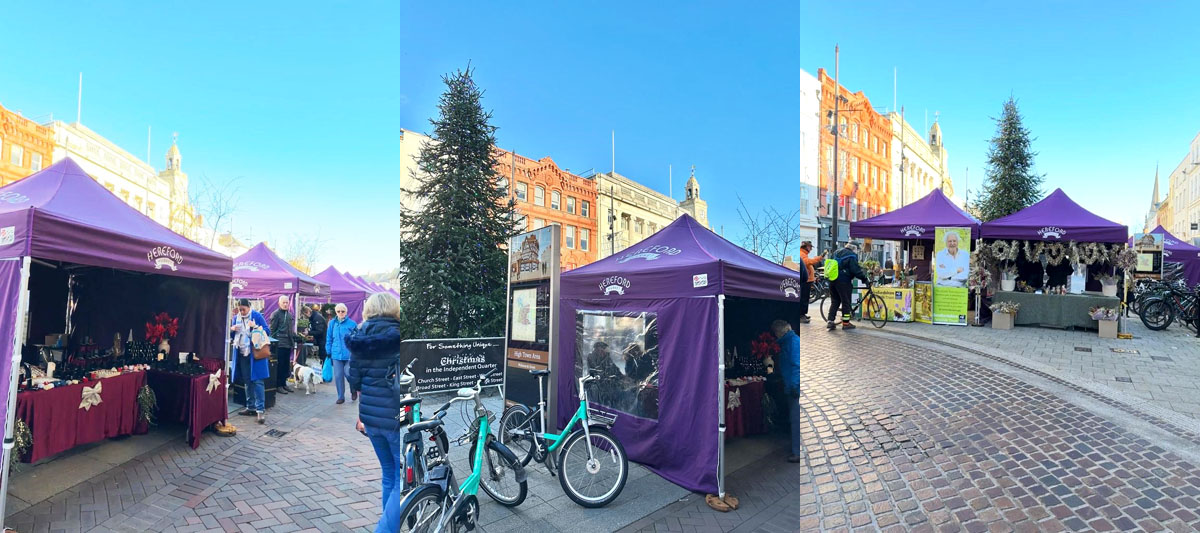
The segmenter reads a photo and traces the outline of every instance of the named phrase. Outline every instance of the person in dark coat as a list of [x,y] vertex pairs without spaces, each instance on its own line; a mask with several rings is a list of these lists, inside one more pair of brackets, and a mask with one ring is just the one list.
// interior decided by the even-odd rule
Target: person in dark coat
[[775,336],[780,347],[780,353],[776,359],[779,365],[779,373],[782,378],[784,386],[784,395],[788,407],[791,442],[791,452],[787,459],[788,462],[797,463],[801,461],[801,453],[800,386],[800,340],[791,327],[789,323],[783,320],[775,320],[771,326],[772,331]]
[[836,328],[836,318],[840,306],[842,316],[841,321],[843,330],[856,328],[850,321],[852,314],[852,279],[857,278],[863,280],[869,287],[871,283],[858,263],[857,246],[852,243],[847,243],[844,248],[833,254],[832,259],[837,261],[838,278],[830,282],[830,296],[831,306],[828,317],[827,328],[832,331]]
[[380,462],[383,506],[385,510],[395,487],[399,485],[403,475],[403,432],[401,427],[404,411],[398,404],[388,378],[389,367],[397,360],[403,337],[399,320],[401,309],[399,301],[390,293],[375,293],[366,301],[363,311],[364,322],[346,338],[345,345],[350,351],[348,379],[351,390],[360,392],[358,426],[369,438]]
[[326,341],[327,321],[314,304],[314,306],[305,306],[306,317],[309,319],[309,334],[311,338],[311,342],[317,346],[320,362],[323,366],[324,361],[327,356],[326,347]]
[[295,391],[287,386],[287,379],[292,373],[292,355],[297,341],[304,340],[296,331],[296,315],[292,312],[290,299],[286,296],[281,296],[278,300],[279,308],[270,317],[270,330],[274,332],[277,341],[274,347],[275,363],[275,383],[277,387],[277,392],[285,394]]

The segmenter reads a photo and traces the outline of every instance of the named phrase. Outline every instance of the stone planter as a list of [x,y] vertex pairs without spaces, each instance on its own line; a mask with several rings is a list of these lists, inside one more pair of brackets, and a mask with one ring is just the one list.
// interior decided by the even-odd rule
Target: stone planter
[[1013,328],[1014,324],[1014,315],[1007,313],[1002,313],[998,312],[992,314],[992,329],[1005,330],[1009,330]]
[[1117,294],[1117,284],[1102,284],[1102,295],[1108,297],[1115,297]]
[[1113,339],[1117,338],[1118,326],[1118,321],[1114,320],[1098,320],[1097,323],[1100,338],[1108,338]]
[[1007,279],[1005,280],[1001,280],[1000,285],[1001,283],[1001,290],[1007,292],[1011,292],[1015,290],[1015,286],[1016,280],[1014,279]]

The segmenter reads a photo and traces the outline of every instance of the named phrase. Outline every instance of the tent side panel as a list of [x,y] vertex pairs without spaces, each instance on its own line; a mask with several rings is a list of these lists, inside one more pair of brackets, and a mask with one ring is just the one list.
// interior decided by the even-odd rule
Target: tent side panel
[[664,478],[689,490],[713,493],[717,491],[718,444],[716,438],[718,422],[715,415],[718,404],[717,375],[720,358],[718,346],[718,300],[714,297],[616,301],[561,299],[557,366],[559,404],[557,426],[562,428],[578,407],[576,364],[586,353],[577,353],[588,347],[577,347],[576,317],[579,310],[650,312],[657,314],[659,386],[658,420],[653,420],[622,413],[618,416],[614,430],[631,459],[646,466]]
[[[8,399],[15,343],[17,317],[20,300],[21,270],[22,260],[0,260],[0,378],[0,397],[8,406]],[[0,418],[0,428],[4,428],[10,413],[4,412],[4,418]]]

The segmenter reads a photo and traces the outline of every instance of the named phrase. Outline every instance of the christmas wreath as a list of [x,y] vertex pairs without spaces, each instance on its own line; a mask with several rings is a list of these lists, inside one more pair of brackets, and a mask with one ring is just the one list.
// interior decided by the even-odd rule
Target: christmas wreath
[[1012,241],[996,240],[991,244],[992,256],[998,261],[1016,261],[1020,248],[1017,241]]
[[1040,243],[1041,251],[1045,252],[1048,264],[1051,266],[1058,266],[1066,259],[1068,248],[1066,244],[1059,242],[1053,243]]
[[1101,243],[1084,243],[1075,246],[1072,256],[1075,258],[1075,262],[1089,266],[1109,261],[1111,255],[1106,245]]

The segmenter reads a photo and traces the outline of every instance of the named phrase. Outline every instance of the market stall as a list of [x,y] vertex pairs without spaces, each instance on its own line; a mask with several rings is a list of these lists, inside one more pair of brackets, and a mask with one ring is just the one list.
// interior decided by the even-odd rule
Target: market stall
[[[970,244],[980,237],[979,221],[954,203],[939,189],[935,189],[924,197],[898,209],[850,224],[850,237],[858,239],[866,238],[899,241],[903,243],[903,254],[894,264],[891,289],[878,292],[887,300],[890,311],[888,320],[933,322],[933,290],[916,290],[916,283],[932,281],[932,266],[937,242],[935,238],[938,228],[970,228],[970,238],[963,242],[963,253],[969,255]],[[879,270],[887,265],[873,265],[864,261],[865,266]],[[926,308],[931,309],[927,314],[919,311]]]
[[234,275],[233,298],[259,299],[263,301],[262,314],[268,318],[278,307],[278,297],[283,296],[290,296],[296,309],[303,299],[326,300],[329,295],[329,285],[301,272],[276,254],[264,242],[258,244],[243,254],[234,259],[233,268]]
[[330,302],[346,304],[348,311],[347,316],[356,321],[361,321],[362,308],[369,294],[367,290],[350,281],[345,275],[332,266],[314,276],[313,278],[329,286]]
[[[602,409],[619,413],[613,429],[631,458],[678,485],[693,490],[724,494],[725,438],[728,410],[740,408],[729,401],[729,393],[736,392],[737,403],[749,403],[768,362],[756,358],[753,344],[776,318],[798,323],[800,278],[797,273],[741,249],[684,215],[652,236],[618,254],[562,274],[557,357],[558,426],[564,425],[578,404],[576,377],[586,371],[606,376],[589,386],[589,399]],[[765,412],[738,412],[738,432],[761,432]]]
[[[6,438],[12,438],[18,418],[23,429],[20,441],[33,440],[23,451],[26,460],[106,437],[139,432],[146,413],[141,401],[146,366],[167,366],[155,356],[165,351],[169,361],[181,353],[224,362],[227,309],[232,260],[181,237],[130,207],[87,175],[75,162],[68,158],[0,190],[0,323],[12,340],[0,345],[0,373],[10,376],[0,386],[8,401],[5,412]],[[6,490],[9,450],[4,450],[4,482]],[[179,364],[177,358],[174,367],[188,369],[195,363]]]
[[[983,224],[981,228],[982,243],[978,245],[980,257],[998,273],[1000,289],[994,296],[994,302],[1019,301],[1022,305],[1015,317],[1017,324],[1025,323],[1056,327],[1097,327],[1086,311],[1092,307],[1118,309],[1116,257],[1126,249],[1127,227],[1091,213],[1073,201],[1059,188],[1044,199],[1018,212]],[[1020,292],[1026,295],[1015,295],[1010,292]]]

